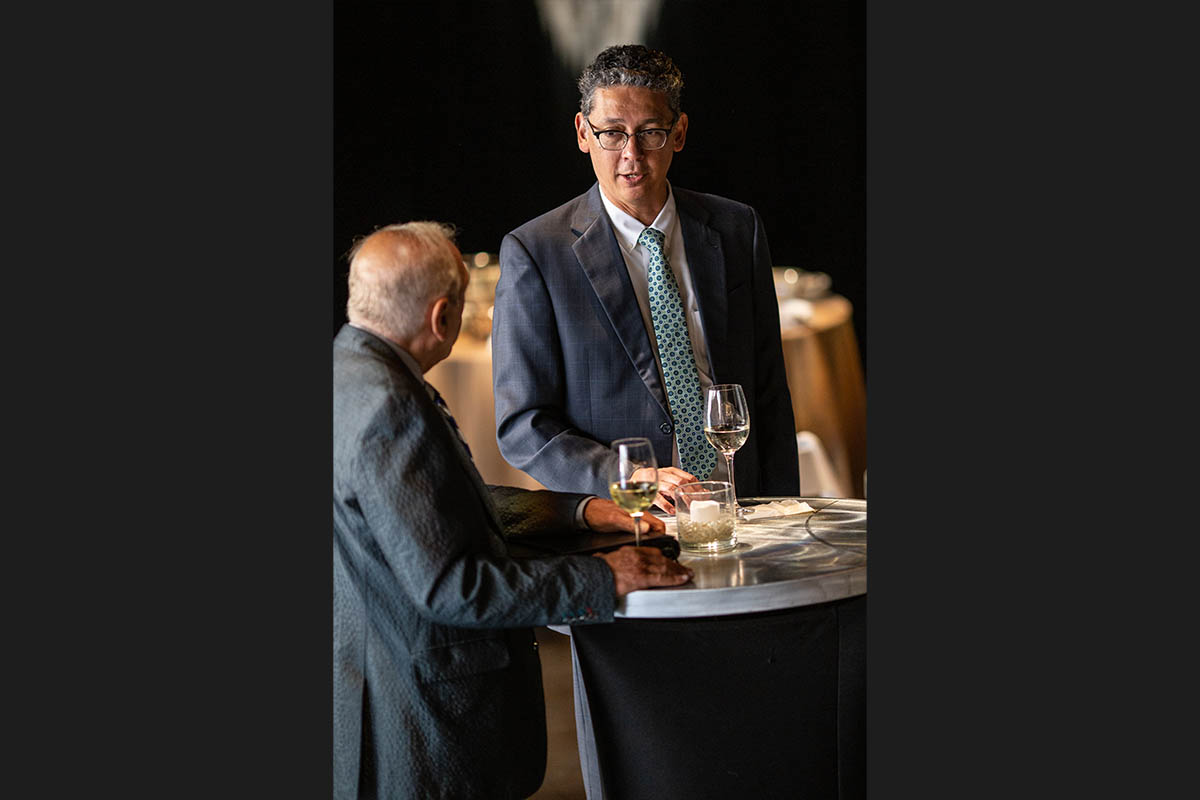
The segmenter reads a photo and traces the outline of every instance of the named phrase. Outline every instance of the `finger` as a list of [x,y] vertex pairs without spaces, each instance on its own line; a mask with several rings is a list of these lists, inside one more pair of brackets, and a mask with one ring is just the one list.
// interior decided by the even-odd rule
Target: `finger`
[[670,559],[666,559],[658,571],[658,576],[665,580],[676,584],[685,582],[693,577],[692,570]]
[[660,585],[682,583],[691,577],[690,571],[677,565],[673,562],[660,564],[646,565],[640,570],[644,579],[653,584]]
[[673,467],[664,467],[659,470],[660,474],[665,473],[676,478],[682,482],[690,482],[696,480],[695,476],[679,468]]
[[[641,533],[661,533],[665,528],[665,524],[654,514],[647,512],[641,519]],[[631,525],[628,531],[632,531]]]
[[676,573],[691,575],[691,569],[681,564],[676,560],[667,556],[657,548],[644,546],[631,548],[638,554],[646,568],[655,569],[662,574]]

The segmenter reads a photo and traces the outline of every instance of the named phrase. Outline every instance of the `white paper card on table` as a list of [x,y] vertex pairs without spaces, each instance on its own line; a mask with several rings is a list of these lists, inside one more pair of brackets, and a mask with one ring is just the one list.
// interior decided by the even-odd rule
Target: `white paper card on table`
[[753,520],[810,512],[815,510],[806,502],[789,499],[774,501],[754,507],[753,513],[748,519]]

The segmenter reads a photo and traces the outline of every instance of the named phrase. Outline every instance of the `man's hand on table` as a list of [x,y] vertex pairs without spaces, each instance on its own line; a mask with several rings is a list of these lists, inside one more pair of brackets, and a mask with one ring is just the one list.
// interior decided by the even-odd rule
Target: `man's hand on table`
[[[615,532],[623,532],[634,533],[634,518],[610,500],[598,497],[590,499],[584,507],[584,521],[591,530],[604,533]],[[640,528],[642,534],[656,536],[665,533],[665,522],[652,514],[644,514],[641,519]]]
[[[659,586],[673,586],[685,583],[692,578],[692,571],[665,555],[658,548],[626,546],[610,552],[594,554],[596,557],[604,559],[613,573],[616,595],[620,597],[634,590]],[[596,497],[590,500],[584,507],[584,519],[591,529],[598,532],[634,532],[634,518],[610,500]],[[641,517],[642,534],[656,536],[665,533],[665,522],[651,513]]]
[[693,576],[692,570],[667,557],[658,548],[626,546],[610,552],[594,554],[607,562],[614,575],[616,597],[621,597],[630,592],[640,589],[662,586],[675,586],[688,582]]

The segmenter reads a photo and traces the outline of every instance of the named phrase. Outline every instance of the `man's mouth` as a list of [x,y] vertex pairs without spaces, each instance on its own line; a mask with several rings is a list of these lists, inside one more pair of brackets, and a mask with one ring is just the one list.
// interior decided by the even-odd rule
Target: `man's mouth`
[[636,184],[642,181],[645,177],[645,173],[625,173],[618,176],[625,181],[632,184]]

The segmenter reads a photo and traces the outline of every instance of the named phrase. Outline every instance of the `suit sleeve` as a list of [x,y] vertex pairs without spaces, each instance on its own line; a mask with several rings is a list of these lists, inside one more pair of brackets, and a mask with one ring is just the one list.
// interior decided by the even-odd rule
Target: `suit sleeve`
[[[612,572],[603,560],[586,556],[567,556],[539,559],[512,559],[493,547],[492,520],[434,408],[425,409],[415,397],[394,397],[384,424],[376,426],[377,434],[360,448],[356,496],[379,559],[395,575],[395,583],[422,615],[434,622],[451,626],[499,628],[611,620],[615,602]],[[567,497],[536,497],[552,493],[528,493],[515,504],[510,500],[503,503],[514,510],[542,507],[539,519],[550,522],[562,521],[561,509],[570,505]]]
[[507,538],[558,533],[575,533],[580,530],[576,518],[576,511],[581,501],[593,495],[539,490],[533,491],[515,487],[489,485],[488,489]]
[[549,489],[588,492],[607,497],[607,470],[615,457],[605,445],[584,434],[569,421],[565,408],[564,369],[558,320],[540,267],[520,240],[509,233],[502,242],[500,252],[501,271],[494,302],[492,344],[494,400],[499,450],[509,463],[531,475]]
[[756,402],[751,425],[759,429],[758,447],[759,465],[759,493],[763,495],[797,496],[800,490],[794,416],[783,356],[778,303],[775,293],[771,258],[765,230],[757,211],[752,211],[754,220],[753,269],[755,316],[755,366],[754,373]]

